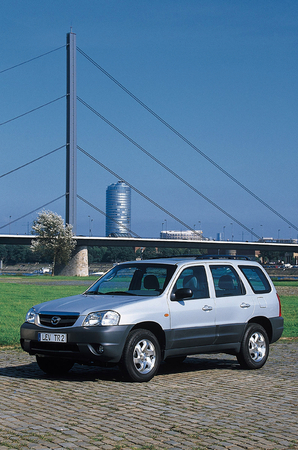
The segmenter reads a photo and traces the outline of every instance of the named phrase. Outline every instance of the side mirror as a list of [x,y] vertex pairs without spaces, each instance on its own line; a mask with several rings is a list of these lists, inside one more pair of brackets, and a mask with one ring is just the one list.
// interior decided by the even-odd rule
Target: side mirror
[[171,294],[171,300],[174,301],[178,301],[187,298],[191,298],[193,294],[193,291],[189,288],[181,288],[176,291],[176,292]]

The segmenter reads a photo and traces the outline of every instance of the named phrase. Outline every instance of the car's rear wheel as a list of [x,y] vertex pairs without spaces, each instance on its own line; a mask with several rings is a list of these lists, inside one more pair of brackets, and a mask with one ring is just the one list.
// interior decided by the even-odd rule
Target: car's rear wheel
[[65,359],[52,357],[45,357],[37,355],[36,358],[37,363],[40,369],[44,372],[49,375],[55,376],[59,376],[64,375],[69,372],[69,371],[73,366],[74,365],[73,361]]
[[133,381],[140,382],[146,382],[152,379],[157,372],[159,368],[161,357],[160,345],[155,335],[148,330],[142,329],[136,329],[131,332],[128,337],[124,348],[120,365],[121,368],[126,377]]
[[262,367],[265,363],[268,357],[269,353],[269,340],[267,334],[265,330],[261,325],[252,323],[248,327],[244,335],[241,346],[240,352],[237,356],[237,359],[242,368],[247,369],[258,369]]

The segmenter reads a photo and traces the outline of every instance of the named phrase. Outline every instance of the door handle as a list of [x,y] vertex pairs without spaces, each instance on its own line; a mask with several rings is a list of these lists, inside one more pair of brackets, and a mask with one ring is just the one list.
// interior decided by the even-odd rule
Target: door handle
[[213,309],[212,306],[206,305],[205,304],[202,308],[203,311],[207,311],[207,312],[212,310]]
[[252,305],[242,302],[244,303],[241,303],[240,307],[244,309],[247,308],[248,308]]

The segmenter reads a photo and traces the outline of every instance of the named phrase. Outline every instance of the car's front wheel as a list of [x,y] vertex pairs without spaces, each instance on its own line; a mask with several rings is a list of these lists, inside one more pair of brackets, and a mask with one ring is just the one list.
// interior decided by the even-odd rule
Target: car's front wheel
[[264,328],[258,324],[251,323],[248,327],[244,335],[241,346],[240,352],[237,356],[237,359],[242,368],[247,369],[258,369],[262,367],[265,363],[268,357],[269,353],[269,340],[266,332]]
[[52,357],[44,357],[37,355],[36,358],[37,363],[40,369],[47,374],[53,376],[59,376],[64,375],[69,372],[69,371],[73,366],[73,361],[65,359]]
[[161,358],[161,354],[159,342],[154,334],[148,330],[142,329],[136,329],[131,332],[128,337],[124,348],[120,365],[121,368],[124,373],[130,380],[138,382],[146,382],[152,379],[159,369]]

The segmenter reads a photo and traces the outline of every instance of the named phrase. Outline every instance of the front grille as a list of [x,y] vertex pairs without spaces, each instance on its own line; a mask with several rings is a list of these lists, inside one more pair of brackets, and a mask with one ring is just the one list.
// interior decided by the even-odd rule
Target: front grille
[[35,341],[31,341],[31,351],[45,350],[49,351],[62,352],[79,352],[79,348],[78,348],[77,344],[67,343],[63,344],[59,343],[41,342]]
[[[48,327],[55,328],[66,327],[70,327],[74,325],[79,316],[79,314],[72,314],[68,315],[64,314],[39,314],[39,320],[41,325]],[[52,318],[60,318],[60,320],[56,323],[52,323]]]

